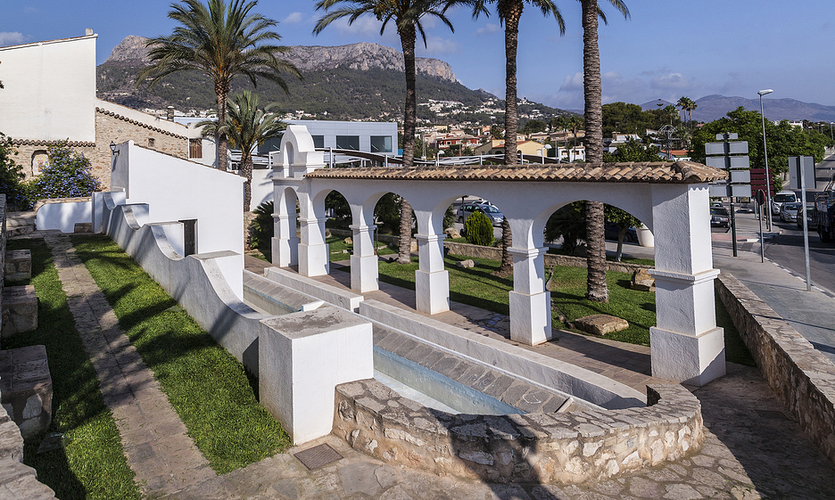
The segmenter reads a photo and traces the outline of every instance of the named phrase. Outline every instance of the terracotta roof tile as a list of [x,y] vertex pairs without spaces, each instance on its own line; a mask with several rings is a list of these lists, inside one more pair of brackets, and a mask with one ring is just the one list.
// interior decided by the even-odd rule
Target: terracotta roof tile
[[553,165],[529,164],[513,166],[426,166],[407,168],[395,167],[339,168],[319,169],[305,176],[311,178],[364,179],[373,180],[438,180],[467,181],[480,180],[562,182],[686,183],[705,183],[724,179],[728,176],[723,170],[715,169],[702,164],[687,161],[675,162],[640,162],[585,164],[561,164]]

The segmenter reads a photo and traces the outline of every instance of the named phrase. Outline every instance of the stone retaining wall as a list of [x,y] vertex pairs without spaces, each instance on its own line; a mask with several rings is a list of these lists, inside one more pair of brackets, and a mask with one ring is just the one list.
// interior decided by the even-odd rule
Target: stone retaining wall
[[536,413],[500,416],[470,415],[452,415],[425,407],[396,393],[374,379],[337,385],[333,433],[343,438],[354,448],[389,463],[421,469],[436,474],[446,474],[495,482],[519,481],[572,484],[596,480],[678,459],[701,448],[704,436],[699,400],[680,385],[659,385],[648,387],[649,407],[606,411],[587,410],[567,413]]
[[812,442],[835,463],[835,377],[832,362],[817,350],[763,301],[732,275],[721,274],[715,281],[717,292],[729,313],[741,337],[751,352],[761,373],[771,388],[791,413]]

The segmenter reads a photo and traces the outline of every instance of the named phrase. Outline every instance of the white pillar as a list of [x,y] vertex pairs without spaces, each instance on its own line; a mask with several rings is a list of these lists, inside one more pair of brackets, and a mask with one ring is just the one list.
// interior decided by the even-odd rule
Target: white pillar
[[362,293],[379,289],[378,276],[378,259],[375,253],[373,233],[377,226],[355,225],[350,226],[353,232],[353,252],[350,259],[351,263],[351,289],[357,292]]
[[547,341],[552,338],[551,321],[550,292],[545,290],[544,267],[544,258],[547,248],[536,248],[524,249],[512,247],[508,249],[513,258],[514,280],[514,290],[509,293],[510,317],[510,331],[511,339],[527,345],[536,345]]
[[[296,217],[295,206],[292,214],[284,213],[274,213],[274,236],[271,240],[272,263],[277,266],[282,267],[288,267],[298,264],[298,252],[299,240],[296,230]],[[275,204],[275,210],[282,211],[283,204]]]
[[652,372],[653,376],[679,382],[701,386],[725,374],[724,329],[716,327],[714,280],[720,271],[713,269],[712,256],[708,191],[705,185],[659,185],[653,187],[653,226],[655,241],[656,269],[650,271],[655,280],[657,325],[650,329]]
[[431,234],[427,235],[417,234],[416,238],[418,243],[419,269],[416,273],[416,309],[420,312],[431,314],[435,314],[448,311],[450,307],[448,273],[444,268],[443,240],[445,235]]
[[318,219],[314,217],[300,219],[301,241],[298,248],[299,273],[305,276],[317,276],[329,274],[329,248],[325,241],[325,218]]

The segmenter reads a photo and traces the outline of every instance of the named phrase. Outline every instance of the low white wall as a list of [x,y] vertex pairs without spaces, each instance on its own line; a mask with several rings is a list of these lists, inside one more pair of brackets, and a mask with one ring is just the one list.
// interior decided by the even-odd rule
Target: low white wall
[[60,230],[64,233],[73,233],[75,224],[80,223],[92,223],[93,203],[91,198],[80,198],[78,199],[70,199],[60,202],[48,201],[36,207],[36,226],[37,230]]
[[[238,255],[231,252],[222,252],[194,255],[184,258],[175,252],[167,240],[165,224],[142,224],[138,221],[146,218],[147,205],[116,205],[108,193],[103,193],[102,227],[106,233],[147,272],[218,342],[254,373],[258,373],[258,347],[259,321],[269,316],[257,312],[242,302],[233,290],[233,286],[240,287],[242,296],[242,266]],[[229,274],[238,276],[238,283],[229,284],[226,278]],[[237,273],[229,273],[229,267],[237,268]]]
[[273,171],[270,169],[253,169],[252,175],[250,211],[254,210],[260,205],[265,202],[273,200],[274,188],[270,175]]

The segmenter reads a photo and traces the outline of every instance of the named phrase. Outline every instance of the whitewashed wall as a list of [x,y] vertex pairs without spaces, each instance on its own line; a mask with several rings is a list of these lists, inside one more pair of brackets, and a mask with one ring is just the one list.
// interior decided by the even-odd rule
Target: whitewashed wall
[[92,214],[93,204],[90,198],[52,203],[45,203],[36,209],[36,228],[39,230],[60,230],[64,233],[74,233],[75,223],[92,223]]
[[148,204],[148,222],[153,223],[197,219],[197,252],[202,254],[219,251],[230,250],[241,255],[240,269],[243,270],[244,232],[243,209],[243,178],[228,172],[224,172],[193,162],[166,155],[135,145],[132,140],[119,145],[111,177],[111,191],[124,191],[127,204]]
[[273,170],[269,169],[253,169],[252,178],[252,185],[250,210],[253,210],[266,201],[272,201],[274,197],[273,195],[274,189],[272,180],[270,176]]
[[0,100],[0,131],[16,139],[59,140],[81,141],[91,143],[95,141],[96,74],[96,34],[71,38],[25,44],[0,48],[0,73],[4,86]]

